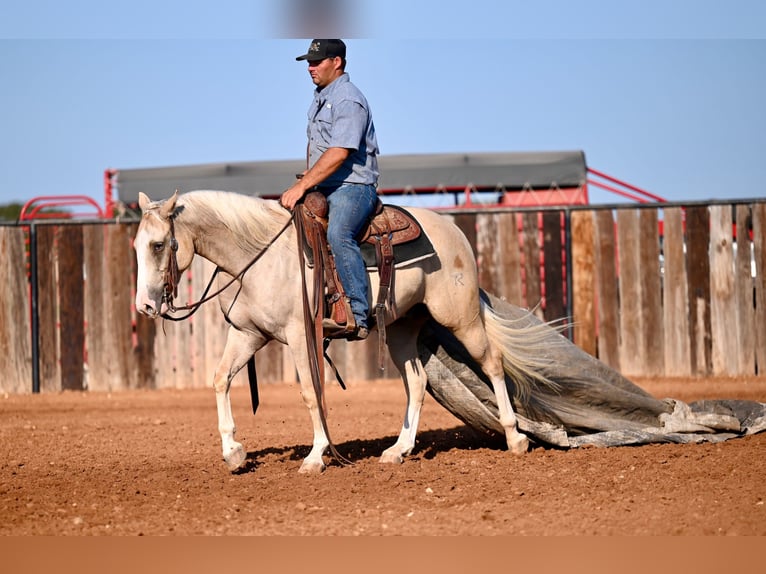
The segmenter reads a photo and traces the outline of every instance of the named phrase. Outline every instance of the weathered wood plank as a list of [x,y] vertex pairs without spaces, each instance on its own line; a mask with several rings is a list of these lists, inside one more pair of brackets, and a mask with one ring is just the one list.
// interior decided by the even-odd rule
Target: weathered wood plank
[[623,375],[639,375],[644,372],[646,364],[646,351],[642,334],[641,307],[640,229],[637,209],[621,209],[617,211],[620,312],[620,363]]
[[176,354],[175,350],[177,341],[176,332],[178,324],[173,322],[158,320],[158,322],[162,321],[158,332],[154,342],[154,378],[155,388],[159,389],[170,388],[175,388],[175,366]]
[[738,349],[740,336],[738,332],[736,293],[734,277],[734,264],[731,205],[715,205],[710,207],[710,278],[711,308],[712,366],[714,375],[738,375]]
[[661,278],[660,269],[659,232],[658,223],[658,210],[646,208],[639,211],[640,240],[640,302],[642,309],[640,317],[642,347],[644,351],[644,364],[643,375],[656,376],[664,374],[664,339]]
[[108,325],[108,340],[106,346],[109,359],[113,362],[111,384],[123,388],[135,388],[138,384],[133,353],[133,330],[131,309],[132,303],[132,281],[129,273],[132,254],[130,248],[131,242],[130,227],[119,224],[110,224],[105,226],[106,241],[105,245],[106,259],[106,271],[104,284],[105,308]]
[[562,234],[563,214],[559,211],[544,211],[542,217],[543,231],[544,274],[545,296],[544,317],[547,321],[563,319],[566,315],[565,284],[563,266],[563,247]]
[[597,355],[595,300],[596,261],[594,252],[595,244],[594,211],[576,211],[571,214],[572,267],[572,276],[573,284],[570,289],[573,305],[574,341],[579,347],[593,356]]
[[692,371],[694,375],[705,376],[712,373],[712,350],[710,304],[710,261],[708,253],[710,241],[708,206],[694,206],[688,208],[686,213],[687,233],[687,276],[689,293],[690,345]]
[[498,240],[503,247],[500,255],[497,272],[502,278],[502,295],[510,302],[518,306],[523,306],[523,302],[521,254],[518,229],[518,213],[504,213],[499,215],[500,227]]
[[596,245],[595,249],[596,281],[596,290],[598,317],[598,358],[604,363],[617,371],[621,371],[619,350],[620,330],[619,305],[618,294],[618,279],[616,265],[615,221],[611,210],[597,210],[595,214],[595,225]]
[[766,377],[766,203],[755,203],[752,208],[753,228],[753,239],[754,261],[756,270],[755,283],[755,312],[754,316],[755,340],[755,346],[754,350],[756,365],[756,371],[759,377]]
[[57,392],[61,390],[61,374],[59,365],[58,328],[58,306],[57,263],[56,243],[57,227],[52,225],[42,225],[37,227],[37,255],[38,301],[39,367],[40,388],[41,392]]
[[477,214],[477,245],[479,272],[479,285],[488,292],[505,299],[517,305],[523,305],[522,285],[521,256],[516,222],[517,214],[506,212]]
[[692,375],[689,339],[689,320],[688,289],[684,251],[683,210],[679,208],[669,208],[664,211],[664,237],[663,244],[664,264],[663,283],[664,301],[663,310],[664,314],[665,350],[664,358],[665,364],[665,375],[670,376],[687,376]]
[[526,212],[521,215],[522,223],[522,248],[524,267],[524,298],[527,307],[535,312],[538,317],[542,319],[543,315],[541,307],[542,299],[541,279],[539,213],[531,212]]
[[3,375],[0,379],[0,391],[15,394],[32,392],[31,340],[29,335],[31,330],[29,284],[27,277],[25,245],[25,233],[24,228],[0,227],[0,285],[4,286],[0,293],[0,371]]
[[481,213],[476,216],[477,238],[477,260],[479,268],[479,284],[481,288],[497,296],[505,299],[517,305],[523,305],[521,258],[517,225],[517,214],[508,212],[498,213]]
[[755,328],[754,317],[755,313],[754,280],[752,273],[752,260],[753,252],[750,234],[752,227],[751,205],[739,204],[736,208],[735,220],[737,233],[736,242],[735,270],[734,274],[736,289],[737,320],[739,337],[737,357],[739,361],[737,369],[738,373],[745,375],[755,375]]
[[502,297],[500,279],[498,272],[498,264],[503,246],[499,239],[499,223],[497,214],[489,213],[481,213],[476,215],[476,247],[479,285],[482,289]]
[[87,351],[87,373],[86,382],[88,390],[107,391],[114,388],[111,379],[111,361],[106,348],[106,342],[110,336],[108,319],[109,315],[105,307],[104,284],[106,275],[105,258],[105,237],[103,225],[86,225],[83,230],[83,243],[85,274],[84,312],[87,325],[85,342]]
[[83,231],[81,226],[66,225],[61,227],[58,245],[59,320],[60,338],[59,336],[61,375],[61,390],[84,390],[85,337],[84,333],[85,317],[84,313],[83,256]]
[[133,352],[135,359],[135,386],[138,388],[144,388],[151,389],[156,388],[156,379],[155,356],[154,352],[156,339],[158,335],[159,322],[149,318],[141,314],[134,313],[134,317],[136,328],[135,336],[133,340]]

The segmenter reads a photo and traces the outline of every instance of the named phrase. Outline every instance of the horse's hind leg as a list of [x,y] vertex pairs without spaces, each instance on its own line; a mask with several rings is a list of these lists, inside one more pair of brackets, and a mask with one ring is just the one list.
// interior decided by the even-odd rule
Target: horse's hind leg
[[265,339],[230,327],[228,333],[225,348],[214,375],[213,385],[215,390],[218,418],[218,427],[221,438],[223,459],[231,472],[236,471],[244,465],[246,458],[246,453],[243,445],[235,441],[236,428],[233,417],[230,399],[230,386],[234,377],[256,351],[266,343]]
[[421,323],[413,320],[403,319],[388,327],[387,339],[392,360],[400,372],[404,383],[407,400],[406,413],[400,433],[396,443],[383,452],[380,459],[380,463],[401,463],[404,456],[409,455],[414,447],[418,425],[426,388],[427,378],[426,374],[417,352],[417,337]]
[[452,329],[454,335],[463,344],[470,355],[481,367],[492,383],[498,407],[500,422],[504,429],[509,450],[515,454],[523,454],[528,450],[529,442],[526,436],[518,430],[516,417],[507,390],[500,351],[489,341],[481,319],[477,316],[470,324],[460,326]]

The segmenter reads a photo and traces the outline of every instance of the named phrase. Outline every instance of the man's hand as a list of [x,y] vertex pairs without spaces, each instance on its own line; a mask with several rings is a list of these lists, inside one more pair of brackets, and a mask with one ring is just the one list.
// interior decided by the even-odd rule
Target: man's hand
[[302,177],[282,194],[279,201],[282,206],[288,209],[293,210],[295,206],[306,193],[310,189],[323,181],[338,169],[343,162],[349,155],[351,150],[345,148],[331,147],[326,150],[311,169],[303,172]]
[[296,205],[306,193],[306,190],[298,182],[283,192],[279,201],[282,206],[292,211]]

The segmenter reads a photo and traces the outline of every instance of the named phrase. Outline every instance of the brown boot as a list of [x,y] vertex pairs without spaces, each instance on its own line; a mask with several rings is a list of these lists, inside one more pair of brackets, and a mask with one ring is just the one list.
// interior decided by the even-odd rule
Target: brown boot
[[351,341],[356,340],[362,340],[367,338],[369,331],[367,327],[360,327],[353,324],[340,324],[329,318],[324,318],[322,324],[323,325],[324,337],[332,339],[344,338]]

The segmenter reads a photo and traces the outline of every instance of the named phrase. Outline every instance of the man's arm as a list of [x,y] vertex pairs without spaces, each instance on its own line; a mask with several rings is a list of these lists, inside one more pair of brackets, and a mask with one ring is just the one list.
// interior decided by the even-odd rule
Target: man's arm
[[299,179],[289,188],[283,193],[280,199],[280,204],[286,208],[292,210],[297,203],[305,194],[310,189],[325,180],[337,170],[349,155],[351,150],[345,148],[333,147],[327,149],[320,157],[313,167],[304,173],[303,177]]

